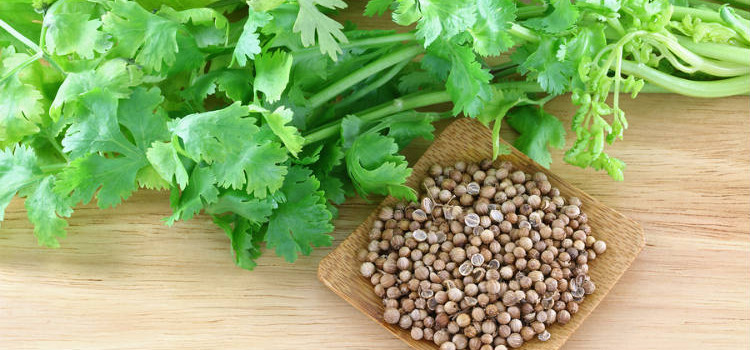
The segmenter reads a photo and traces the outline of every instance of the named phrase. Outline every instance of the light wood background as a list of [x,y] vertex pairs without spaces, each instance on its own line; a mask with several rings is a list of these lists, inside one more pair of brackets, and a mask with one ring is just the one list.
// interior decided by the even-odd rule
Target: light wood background
[[[290,265],[268,251],[252,273],[233,266],[228,238],[205,216],[167,228],[160,220],[169,214],[168,194],[142,190],[117,209],[103,211],[90,206],[78,208],[70,222],[69,235],[57,251],[37,247],[21,201],[13,200],[0,229],[0,349],[407,349],[406,345],[325,288],[316,278],[317,262],[333,248],[316,249],[312,255]],[[625,182],[615,183],[604,174],[563,164],[560,151],[554,152],[553,171],[606,204],[642,223],[648,242],[639,259],[562,349],[750,349],[750,99],[746,97],[706,100],[670,95],[641,95],[635,101],[625,98],[623,105],[631,125],[624,139],[608,150],[628,163]],[[370,203],[354,198],[341,207],[334,234],[334,247],[357,226],[379,200]],[[548,109],[568,122],[574,109],[565,95],[553,101]],[[416,140],[405,153],[413,163],[428,145]]]

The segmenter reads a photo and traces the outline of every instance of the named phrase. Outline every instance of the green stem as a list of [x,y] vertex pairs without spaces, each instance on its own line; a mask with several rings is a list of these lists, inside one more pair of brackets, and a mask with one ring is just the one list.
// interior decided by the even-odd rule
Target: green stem
[[539,6],[530,5],[532,6],[522,6],[518,7],[516,14],[518,19],[526,19],[543,15],[548,9],[548,4],[543,4]]
[[12,77],[19,72],[36,61],[40,59],[44,55],[40,52],[37,52],[35,55],[31,56],[10,70],[4,75],[0,79],[0,86],[8,79]]
[[312,109],[322,105],[344,91],[370,76],[385,69],[405,60],[410,59],[423,52],[422,46],[408,46],[385,56],[363,67],[331,85],[328,86],[309,98],[308,100]]
[[[693,8],[704,8],[716,11],[718,11],[722,5],[722,4],[711,2],[700,0],[687,0],[688,4]],[[750,19],[750,12],[743,10],[735,8],[735,12],[740,15],[746,19]]]
[[46,137],[48,141],[59,154],[64,160],[69,161],[68,157],[67,156],[64,152],[62,148],[55,138],[49,135],[46,136],[48,137]]
[[[671,19],[674,20],[681,20],[688,15],[694,18],[699,18],[704,21],[707,21],[719,23],[724,23],[719,13],[712,11],[673,5],[673,11]],[[745,25],[750,25],[750,21],[743,19],[738,20]]]
[[53,173],[61,170],[67,166],[67,163],[56,163],[58,164],[53,164],[40,166],[40,169],[45,173]]
[[750,49],[725,44],[705,42],[697,43],[690,38],[683,36],[675,35],[679,44],[691,51],[702,56],[728,62],[750,66]]
[[[365,110],[356,114],[360,119],[365,122],[374,120],[403,111],[449,102],[451,101],[450,95],[446,90],[441,91],[423,92],[417,92]],[[339,132],[341,121],[336,121],[311,132],[305,136],[305,145],[314,143],[335,135]],[[529,82],[505,82],[492,85],[497,88],[510,88],[532,92],[544,92],[537,83]]]
[[750,42],[750,24],[747,23],[747,21],[743,22],[743,18],[741,16],[737,15],[733,8],[732,8],[727,5],[723,5],[719,11],[720,16],[725,24],[737,32],[745,41]]
[[[362,39],[350,41],[350,42],[341,44],[340,47],[345,50],[352,48],[361,48],[385,45],[407,41],[415,41],[417,37],[412,33],[399,33],[382,36]],[[298,61],[312,56],[321,55],[319,47],[310,47],[297,51],[293,53],[295,61]]]
[[696,81],[675,77],[657,70],[648,66],[631,61],[622,60],[622,72],[626,74],[638,77],[672,92],[688,96],[694,97],[715,98],[746,94],[750,93],[750,75],[745,75],[737,77],[712,81]]
[[528,29],[516,23],[511,23],[511,27],[508,31],[510,34],[527,41],[534,42],[539,42],[541,38]]
[[738,5],[739,6],[750,7],[750,0],[726,0],[726,2]]
[[27,38],[4,21],[0,19],[0,27],[27,46],[37,53],[42,52],[41,48],[38,45]]
[[[685,62],[693,67],[694,70],[703,72],[720,77],[729,77],[746,74],[750,73],[750,65],[746,64],[741,64],[722,62],[704,58],[687,49],[679,44],[679,42],[672,38],[659,34],[652,33],[643,38],[646,42],[652,41],[663,44],[668,50],[676,55]],[[694,72],[686,71],[689,74]]]
[[392,79],[399,72],[410,62],[411,62],[412,58],[408,58],[410,59],[406,59],[400,63],[395,65],[383,75],[365,87],[357,90],[349,96],[344,99],[336,104],[336,108],[344,108],[360,99],[376,89],[380,87]]

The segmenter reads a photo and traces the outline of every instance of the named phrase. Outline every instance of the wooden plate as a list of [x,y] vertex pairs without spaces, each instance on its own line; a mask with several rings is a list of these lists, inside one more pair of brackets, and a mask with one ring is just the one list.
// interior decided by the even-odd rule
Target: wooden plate
[[[550,172],[512,147],[512,153],[499,157],[495,164],[507,159],[526,173],[544,172],[553,186],[558,187],[563,197],[578,196],[583,203],[583,210],[587,213],[593,235],[606,241],[608,248],[606,252],[590,263],[590,276],[596,284],[596,291],[587,297],[569,323],[564,326],[557,324],[550,327],[551,339],[546,342],[534,340],[521,346],[523,350],[559,349],[596,307],[628,268],[645,245],[644,233],[639,224],[603,204]],[[415,349],[438,349],[436,345],[430,341],[412,339],[409,332],[397,326],[385,323],[382,316],[384,309],[381,299],[376,296],[368,279],[361,276],[359,271],[360,263],[356,256],[359,249],[367,246],[369,229],[375,219],[378,208],[338,247],[321,261],[318,270],[318,277],[330,289]],[[491,157],[492,148],[490,131],[473,119],[461,118],[447,127],[414,166],[414,171],[406,183],[414,189],[425,176],[429,167],[434,164],[447,165],[460,161],[475,162]],[[397,200],[389,196],[380,205],[393,205]]]

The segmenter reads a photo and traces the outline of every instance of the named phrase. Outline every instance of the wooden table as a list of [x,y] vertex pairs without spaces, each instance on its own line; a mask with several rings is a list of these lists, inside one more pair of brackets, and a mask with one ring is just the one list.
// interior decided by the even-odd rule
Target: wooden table
[[[233,266],[228,238],[204,216],[167,228],[160,220],[170,213],[167,193],[141,191],[117,209],[100,211],[92,206],[79,207],[70,221],[69,235],[57,251],[37,247],[21,201],[13,200],[0,230],[0,349],[406,349],[405,345],[326,289],[316,278],[317,262],[333,248],[318,249],[291,265],[267,251],[253,273]],[[750,349],[750,100],[746,97],[706,100],[670,95],[644,95],[622,102],[631,125],[624,139],[608,150],[628,163],[625,182],[615,183],[604,174],[563,164],[560,151],[554,153],[553,170],[590,194],[643,224],[648,244],[630,270],[564,348],[573,349]],[[341,207],[333,234],[335,247],[375,206],[354,198]],[[568,122],[573,110],[567,96],[554,100],[548,109]],[[413,162],[427,146],[426,141],[415,141],[405,153]]]

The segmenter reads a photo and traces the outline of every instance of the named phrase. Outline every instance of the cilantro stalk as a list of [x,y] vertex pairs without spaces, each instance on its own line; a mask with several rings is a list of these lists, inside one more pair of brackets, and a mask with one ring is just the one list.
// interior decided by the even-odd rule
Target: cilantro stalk
[[[450,94],[446,91],[432,91],[428,92],[419,92],[399,98],[365,110],[355,114],[363,121],[372,121],[404,111],[450,102],[451,98]],[[304,136],[306,145],[312,144],[334,136],[339,132],[341,125],[341,121],[337,121],[312,131]],[[530,92],[542,92],[537,83],[529,82],[504,82],[492,85],[496,88],[505,88]]]
[[383,70],[406,60],[410,60],[417,55],[422,52],[422,48],[415,46],[408,46],[382,57],[330,85],[324,88],[315,94],[308,98],[309,105],[313,108],[319,107],[342,92],[361,81]]
[[716,98],[747,94],[750,93],[750,75],[744,75],[725,79],[708,81],[695,81],[677,77],[667,74],[643,64],[639,64],[632,61],[622,60],[622,69],[623,73],[633,75],[645,79],[654,84],[670,91],[688,96],[708,98]]

